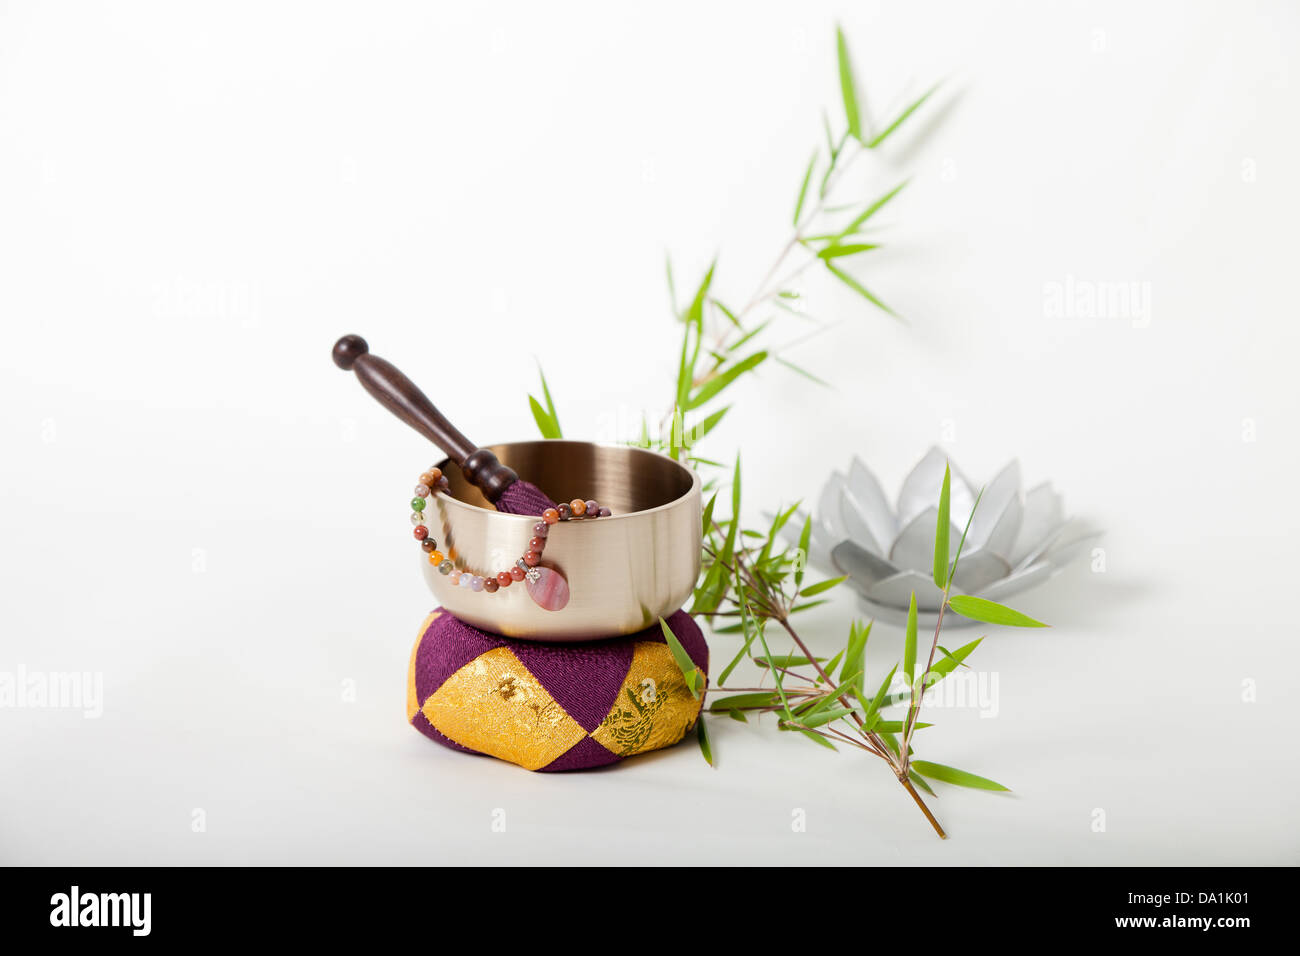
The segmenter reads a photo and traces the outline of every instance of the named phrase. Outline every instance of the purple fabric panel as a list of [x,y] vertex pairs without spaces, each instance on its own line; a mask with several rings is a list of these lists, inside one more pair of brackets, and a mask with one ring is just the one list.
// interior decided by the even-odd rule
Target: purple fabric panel
[[411,723],[415,728],[428,737],[451,749],[470,754],[481,755],[480,752],[456,743],[434,728],[422,712],[417,712]]
[[485,652],[509,643],[503,637],[489,634],[468,625],[444,611],[431,623],[422,640],[415,664],[417,698],[421,704],[445,682],[456,671]]
[[579,771],[607,765],[616,762],[621,758],[590,737],[585,737],[565,753],[544,767],[539,768],[538,772]]
[[554,503],[537,486],[522,480],[518,480],[507,487],[495,507],[500,512],[517,515],[540,516],[546,509],[554,507]]
[[510,649],[564,709],[585,731],[592,732],[598,727],[611,708],[631,665],[634,639],[618,638],[604,641],[569,644],[542,644],[525,641],[510,642]]

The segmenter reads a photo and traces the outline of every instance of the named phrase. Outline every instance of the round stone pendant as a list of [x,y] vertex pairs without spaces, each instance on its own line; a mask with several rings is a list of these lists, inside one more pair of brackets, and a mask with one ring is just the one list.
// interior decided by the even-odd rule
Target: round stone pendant
[[544,610],[557,611],[566,606],[569,600],[570,592],[567,580],[561,573],[550,568],[538,566],[529,570],[527,577],[526,588],[531,599]]

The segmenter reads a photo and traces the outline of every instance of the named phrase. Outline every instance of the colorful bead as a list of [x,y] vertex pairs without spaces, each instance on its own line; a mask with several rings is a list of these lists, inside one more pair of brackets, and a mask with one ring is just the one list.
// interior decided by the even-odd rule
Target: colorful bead
[[601,507],[599,510],[598,517],[609,517],[613,514],[610,509],[606,507]]
[[610,515],[609,508],[601,508],[594,499],[577,499],[545,509],[539,520],[534,523],[526,552],[515,561],[515,566],[492,575],[478,575],[469,570],[458,570],[455,566],[455,548],[449,548],[447,555],[437,549],[437,544],[431,534],[423,513],[434,490],[449,491],[450,483],[439,467],[434,466],[421,474],[410,503],[414,539],[419,541],[431,565],[448,578],[451,585],[479,592],[494,593],[527,579],[530,596],[544,609],[557,610],[568,602],[568,587],[563,575],[540,565],[551,525],[577,517],[601,517]]

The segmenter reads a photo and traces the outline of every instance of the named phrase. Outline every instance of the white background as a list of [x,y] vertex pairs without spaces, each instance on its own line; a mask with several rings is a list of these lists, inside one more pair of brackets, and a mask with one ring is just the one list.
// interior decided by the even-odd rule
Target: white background
[[[1295,547],[1298,147],[1293,88],[1300,14],[1284,3],[892,4],[9,4],[0,5],[0,418],[3,436],[0,670],[103,672],[103,717],[66,710],[0,709],[0,861],[14,863],[452,862],[1297,863]],[[1106,528],[1104,574],[1084,563],[1013,603],[1056,626],[1049,631],[992,633],[972,662],[1000,678],[999,715],[948,711],[923,738],[927,755],[1007,782],[1013,796],[946,789],[934,806],[953,838],[938,842],[888,772],[862,754],[829,753],[766,725],[713,721],[719,768],[709,770],[692,744],[587,775],[542,775],[441,749],[403,724],[405,666],[416,627],[431,603],[418,574],[402,502],[431,452],[329,363],[333,339],[357,331],[416,378],[469,435],[485,442],[534,436],[525,396],[545,367],[568,437],[610,439],[668,401],[677,345],[662,274],[668,250],[686,287],[719,252],[718,293],[743,300],[780,247],[823,106],[841,124],[833,41],[834,22],[845,24],[871,121],[879,123],[939,78],[942,93],[844,186],[858,200],[913,178],[880,222],[887,246],[856,273],[909,320],[902,326],[821,276],[803,284],[810,311],[836,326],[789,354],[835,385],[828,392],[776,367],[737,389],[740,406],[708,441],[717,458],[743,449],[752,512],[815,493],[827,473],[860,453],[894,493],[911,464],[936,441],[976,481],[1018,456],[1029,483],[1052,478],[1072,510]],[[1044,289],[1068,279],[1142,284],[1152,298],[1145,316],[1049,316]],[[817,648],[837,648],[856,609],[847,592],[804,624]],[[900,630],[879,625],[867,655],[877,675],[898,658]],[[806,331],[787,315],[778,343]]]

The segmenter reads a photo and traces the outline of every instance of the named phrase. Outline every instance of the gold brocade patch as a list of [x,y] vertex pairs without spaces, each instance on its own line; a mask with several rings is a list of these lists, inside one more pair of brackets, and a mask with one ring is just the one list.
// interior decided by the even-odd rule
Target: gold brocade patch
[[509,649],[502,646],[482,654],[456,671],[423,705],[423,713],[442,734],[461,745],[535,770],[548,764],[576,745],[587,733],[572,719]]
[[692,696],[666,644],[637,641],[629,671],[610,711],[591,737],[618,756],[627,756],[672,745],[678,742],[693,725],[699,713],[701,702]]

